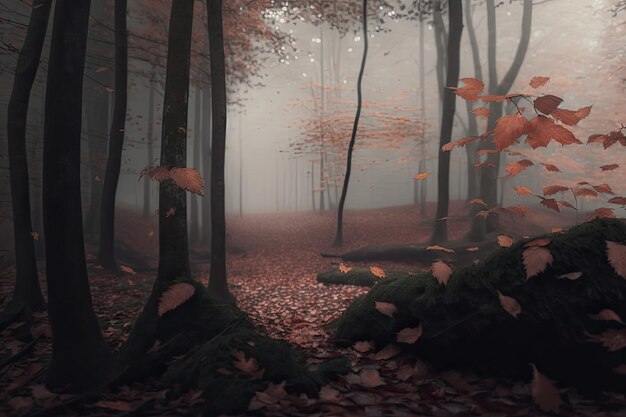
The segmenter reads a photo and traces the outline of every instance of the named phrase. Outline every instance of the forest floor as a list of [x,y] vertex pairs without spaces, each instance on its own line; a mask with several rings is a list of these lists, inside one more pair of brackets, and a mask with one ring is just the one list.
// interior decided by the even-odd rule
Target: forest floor
[[[388,347],[377,353],[369,343],[360,343],[349,349],[338,349],[331,345],[324,325],[339,317],[353,300],[367,291],[363,288],[347,286],[326,286],[315,282],[316,274],[331,267],[335,261],[319,257],[320,252],[334,252],[330,245],[334,236],[334,213],[299,212],[228,217],[229,248],[228,265],[230,286],[241,308],[272,337],[286,340],[304,350],[311,364],[339,356],[349,356],[353,371],[323,388],[318,399],[287,395],[278,385],[252,400],[253,415],[308,416],[541,416],[533,401],[527,381],[507,381],[452,371],[433,373],[422,364]],[[0,334],[0,415],[62,416],[170,416],[187,415],[201,400],[199,392],[181,392],[175,387],[162,387],[156,379],[87,395],[56,394],[48,391],[42,383],[51,348],[50,331],[45,313],[37,316],[32,332],[35,341],[18,341],[19,323]],[[117,276],[103,274],[93,267],[89,271],[94,306],[107,341],[114,350],[122,345],[152,286],[156,271],[129,271]],[[432,223],[420,220],[417,210],[411,207],[346,212],[345,251],[372,244],[426,242]],[[156,265],[157,242],[156,219],[141,220],[133,212],[124,210],[118,217],[118,235],[129,247],[144,255],[147,263]],[[569,416],[626,416],[626,401],[623,395],[612,394],[592,399],[582,397],[565,386],[562,390],[561,414]],[[506,231],[513,236],[530,235],[564,225],[567,220],[537,209],[530,219],[503,220]],[[206,282],[208,266],[201,248],[195,248],[191,257],[195,279]],[[14,269],[10,267],[0,272],[0,304],[6,304],[13,285]],[[450,239],[460,238],[468,226],[463,220],[450,220]],[[416,265],[377,263],[380,268],[419,269]],[[462,204],[453,204],[452,214],[460,214],[466,209]],[[94,249],[88,244],[88,253]],[[8,357],[11,361],[2,367]]]

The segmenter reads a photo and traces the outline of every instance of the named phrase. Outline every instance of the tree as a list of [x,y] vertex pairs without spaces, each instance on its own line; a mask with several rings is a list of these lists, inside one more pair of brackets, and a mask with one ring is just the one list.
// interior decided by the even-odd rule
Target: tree
[[361,64],[357,82],[357,107],[350,141],[348,147],[348,152],[346,162],[346,168],[341,196],[339,202],[338,209],[336,235],[333,246],[340,247],[343,245],[343,212],[348,189],[351,172],[352,156],[355,143],[358,126],[362,108],[362,84],[367,57],[368,47],[368,41],[367,18],[368,14],[367,5],[367,0],[363,0],[362,14],[363,24],[363,36],[364,46]]
[[222,0],[207,0],[208,26],[210,51],[211,81],[212,132],[211,141],[211,257],[209,287],[209,293],[219,301],[226,303],[234,303],[234,298],[227,287],[226,257],[225,195],[224,171],[227,115],[226,81],[224,39],[222,20]]
[[[194,0],[180,0],[173,2],[170,16],[166,80],[164,96],[160,166],[169,168],[186,166],[186,147],[191,40]],[[163,282],[191,277],[188,255],[186,192],[170,179],[159,183],[159,254],[158,281]]]
[[[446,82],[449,87],[456,87],[460,68],[460,43],[463,26],[462,5],[460,0],[450,0],[449,5],[449,32],[447,50],[447,67]],[[449,187],[450,153],[440,149],[438,163],[438,193],[436,215],[432,239],[433,243],[441,243],[447,240],[447,221],[449,201]],[[443,93],[443,106],[440,139],[440,148],[450,142],[456,108],[456,95],[452,88],[446,88]]]
[[24,43],[18,59],[12,91],[8,106],[7,129],[14,234],[16,267],[16,283],[11,300],[0,318],[0,330],[18,318],[30,321],[32,312],[42,309],[45,304],[38,279],[33,230],[32,226],[26,146],[26,125],[31,91],[37,71],[46,34],[52,0],[36,0],[33,5]]
[[56,0],[47,79],[44,134],[43,181],[43,212],[46,237],[46,271],[48,287],[48,308],[53,337],[52,344],[52,357],[48,372],[48,382],[50,386],[60,388],[68,385],[76,391],[98,385],[107,380],[112,371],[112,356],[102,336],[92,305],[85,261],[82,220],[80,182],[80,146],[83,75],[89,15],[90,1],[76,2],[68,0]]
[[125,130],[125,122],[127,107],[128,57],[126,10],[127,0],[115,0],[115,98],[112,123],[109,138],[109,149],[102,194],[100,216],[100,240],[98,262],[105,270],[116,271],[118,267],[115,258],[114,249],[115,205],[116,193],[120,172]]

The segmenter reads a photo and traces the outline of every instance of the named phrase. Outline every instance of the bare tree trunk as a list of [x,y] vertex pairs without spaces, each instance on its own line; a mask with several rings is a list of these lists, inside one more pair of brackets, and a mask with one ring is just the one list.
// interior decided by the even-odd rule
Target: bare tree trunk
[[82,90],[90,1],[75,2],[68,0],[57,0],[55,10],[48,70],[44,135],[43,180],[43,204],[46,239],[46,267],[49,315],[53,338],[52,342],[52,357],[48,372],[48,384],[56,388],[68,386],[75,390],[82,390],[99,385],[108,380],[112,372],[112,356],[102,336],[93,310],[86,268],[83,235],[80,189],[80,157]]
[[[160,165],[166,167],[186,167],[186,148],[188,113],[191,36],[194,0],[176,0],[172,5],[169,28],[167,66],[163,110],[163,118]],[[159,184],[159,256],[158,279],[161,282],[183,279],[187,279],[191,277],[188,255],[187,219],[186,195],[184,190],[179,187],[170,179]]]
[[29,104],[32,88],[37,72],[46,34],[52,0],[35,0],[29,22],[26,37],[18,58],[12,92],[8,103],[7,128],[8,152],[9,156],[11,193],[15,250],[16,278],[13,294],[8,306],[0,316],[0,331],[18,318],[30,322],[32,312],[43,309],[45,305],[38,278],[36,257],[31,215],[29,180],[26,146],[26,129]]
[[212,231],[209,291],[218,301],[226,303],[234,303],[235,299],[229,291],[227,283],[226,258],[225,192],[224,173],[227,115],[226,82],[224,44],[222,17],[222,0],[208,0],[208,23],[210,50],[211,79],[212,93],[212,145],[211,188],[211,223]]
[[[155,72],[153,68],[150,74],[149,87],[148,110],[147,144],[147,152],[148,166],[152,165],[154,161],[153,149],[154,143],[154,135],[153,131],[154,127],[154,91],[156,86],[155,79]],[[144,185],[143,219],[148,219],[151,215],[151,183],[149,180],[145,180]]]
[[118,268],[114,253],[115,201],[121,166],[121,161],[125,131],[125,122],[127,106],[128,60],[127,29],[126,19],[127,9],[127,0],[116,0],[115,5],[115,99],[113,115],[109,139],[109,149],[106,170],[103,187],[100,215],[100,240],[98,262],[106,270],[116,272]]
[[343,212],[348,189],[351,172],[352,158],[360,116],[362,108],[362,84],[369,45],[367,24],[368,14],[368,0],[363,0],[363,8],[362,12],[363,26],[363,34],[364,46],[361,64],[357,82],[357,107],[350,142],[348,148],[346,167],[342,191],[338,206],[337,227],[336,234],[333,246],[340,247],[343,245]]
[[205,183],[205,196],[202,200],[202,222],[201,245],[207,247],[210,252],[211,246],[211,237],[212,233],[211,222],[211,161],[212,157],[211,152],[211,120],[212,116],[211,103],[211,92],[209,87],[203,90],[202,101],[202,134],[203,138],[202,145],[202,170]]
[[[194,139],[193,151],[193,167],[199,170],[200,168],[200,146],[202,138],[201,131],[201,101],[200,90],[196,87],[195,100],[194,122],[193,141]],[[191,195],[190,222],[189,241],[191,245],[197,244],[199,240],[200,228],[200,218],[199,207],[198,207],[200,198],[195,195]]]
[[[451,88],[445,88],[443,95],[443,110],[439,148],[438,168],[437,207],[432,242],[439,243],[447,241],[447,220],[449,204],[450,160],[450,152],[441,151],[441,147],[450,142],[451,138],[456,107],[456,94]],[[457,87],[460,68],[460,43],[463,25],[461,0],[450,0],[448,13],[449,19],[449,33],[447,49],[447,68],[446,83],[448,87]]]

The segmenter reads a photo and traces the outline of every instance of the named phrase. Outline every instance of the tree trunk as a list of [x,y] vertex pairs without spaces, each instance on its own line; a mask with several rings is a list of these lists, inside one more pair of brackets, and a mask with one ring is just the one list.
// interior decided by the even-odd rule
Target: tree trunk
[[[154,136],[153,132],[154,124],[154,100],[155,78],[155,73],[153,69],[150,74],[149,87],[148,110],[147,144],[147,152],[148,166],[152,165],[154,161],[153,150]],[[148,219],[151,215],[151,183],[147,178],[144,183],[143,219]]]
[[53,336],[52,357],[48,372],[48,385],[59,388],[66,386],[76,390],[82,390],[104,383],[111,374],[112,355],[102,337],[92,306],[85,261],[80,190],[80,157],[82,90],[90,1],[76,2],[68,0],[57,0],[56,4],[48,70],[44,135],[43,180],[43,197],[44,225],[46,236],[46,271],[48,287],[49,317]]
[[127,8],[127,0],[115,0],[115,98],[113,115],[109,139],[109,149],[102,193],[100,216],[100,240],[98,262],[106,271],[117,271],[118,267],[115,257],[114,248],[115,222],[115,204],[117,187],[120,174],[121,162],[125,132],[125,124],[127,105],[128,61],[127,28],[126,20]]
[[32,311],[41,310],[45,304],[38,281],[37,266],[31,216],[28,167],[26,149],[26,125],[31,91],[38,68],[46,34],[52,0],[35,0],[32,10],[25,40],[17,62],[13,87],[8,106],[7,125],[7,132],[14,234],[16,271],[16,282],[12,297],[6,309],[0,317],[0,330],[18,318],[30,321]]
[[[194,142],[193,147],[193,168],[200,170],[200,144],[202,139],[201,132],[201,97],[199,88],[196,88],[195,99],[194,124],[193,138]],[[191,245],[196,245],[199,240],[200,226],[199,197],[195,195],[191,195],[190,222],[189,241]]]
[[235,303],[234,298],[230,292],[227,283],[226,258],[225,195],[224,171],[227,113],[225,61],[222,16],[222,0],[208,0],[208,23],[210,50],[211,82],[212,90],[212,138],[211,185],[211,257],[209,287],[209,291],[218,301],[226,303]]
[[[521,35],[514,59],[509,69],[500,83],[497,82],[496,63],[495,35],[496,31],[495,5],[493,0],[487,0],[487,9],[488,25],[490,34],[488,51],[489,71],[489,93],[499,95],[505,95],[511,88],[518,74],[527,52],[530,39],[532,22],[532,0],[524,0]],[[482,168],[480,175],[480,197],[491,207],[497,206],[497,175],[500,163],[500,153],[488,154],[487,161],[494,164],[494,168],[490,167]],[[497,218],[490,216],[487,220],[480,216],[474,216],[470,229],[469,239],[475,241],[481,241],[485,239],[486,233],[497,228]],[[494,128],[496,120],[503,115],[503,103],[491,103],[490,108],[491,113],[488,120],[488,131]],[[487,142],[480,149],[493,149],[493,142]]]
[[[441,243],[447,241],[447,220],[449,204],[449,194],[450,152],[442,151],[441,147],[450,142],[451,138],[456,107],[456,93],[451,89],[446,87],[443,93],[443,107],[439,148],[438,169],[437,205],[434,229],[432,239],[433,243]],[[460,43],[463,26],[461,0],[450,0],[449,5],[449,33],[447,49],[447,69],[446,82],[448,87],[457,87],[460,68]]]
[[333,246],[340,247],[343,245],[343,212],[348,189],[351,172],[352,158],[360,116],[362,108],[362,84],[367,57],[369,41],[368,27],[367,23],[368,9],[368,0],[363,0],[362,16],[363,22],[363,34],[364,46],[361,64],[357,82],[357,108],[347,154],[346,170],[343,183],[342,191],[338,206],[337,226],[336,235]]
[[[422,126],[420,148],[420,152],[418,168],[418,172],[425,172],[426,151],[425,146],[426,134],[425,125],[426,115],[425,90],[426,86],[425,77],[425,61],[424,46],[425,42],[424,37],[424,23],[423,19],[420,19],[420,39],[419,52],[420,68],[419,72],[420,82],[420,113],[422,122]],[[420,217],[424,218],[426,210],[427,188],[427,180],[426,179],[419,181],[414,181],[414,193],[417,193],[417,188],[419,185],[419,196],[414,194],[414,200],[419,201],[419,209]]]
[[202,223],[201,244],[211,250],[211,196],[211,143],[211,92],[209,87],[203,90],[202,103],[202,133],[203,137],[202,146],[202,167],[203,177],[205,181],[205,196],[202,200]]
[[[163,120],[160,165],[164,167],[186,167],[186,152],[191,36],[193,17],[193,0],[176,0],[172,5],[169,28],[167,66],[163,110]],[[188,250],[186,192],[170,179],[159,184],[159,256],[158,281],[165,282],[191,278]]]

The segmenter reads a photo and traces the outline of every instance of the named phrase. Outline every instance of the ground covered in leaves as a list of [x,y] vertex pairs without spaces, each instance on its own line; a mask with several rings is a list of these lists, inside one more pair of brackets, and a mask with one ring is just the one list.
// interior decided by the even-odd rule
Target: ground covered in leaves
[[[302,212],[228,217],[229,251],[228,265],[231,287],[240,307],[249,314],[254,323],[265,328],[270,336],[288,341],[306,352],[310,364],[345,355],[351,360],[352,372],[322,388],[317,399],[287,394],[282,385],[272,385],[255,396],[248,406],[250,415],[305,416],[515,416],[544,415],[534,403],[529,381],[511,381],[480,378],[474,375],[452,371],[435,374],[424,364],[402,355],[394,346],[374,346],[365,340],[347,349],[337,349],[329,342],[332,335],[323,327],[340,316],[355,298],[365,293],[368,289],[348,286],[325,286],[316,282],[316,274],[333,266],[334,260],[319,257],[320,252],[332,252],[334,213],[306,213]],[[0,337],[0,415],[22,415],[159,416],[192,415],[202,400],[199,392],[182,390],[175,386],[163,386],[157,379],[81,395],[49,393],[42,382],[50,352],[50,331],[45,314],[39,314],[30,333],[19,323],[4,331]],[[131,265],[125,265],[124,272],[118,276],[102,274],[91,262],[90,279],[94,305],[107,340],[114,350],[122,345],[151,288],[156,270],[134,271]],[[346,251],[373,244],[426,242],[431,223],[421,219],[414,208],[394,208],[346,213]],[[608,394],[586,399],[564,386],[561,390],[560,414],[570,416],[626,416],[626,401],[623,394]],[[157,235],[155,219],[141,220],[129,211],[118,217],[118,235],[150,265],[156,266]],[[513,238],[564,226],[564,220],[542,211],[527,219],[504,219],[505,231]],[[195,278],[206,283],[208,267],[204,250],[197,246],[191,256]],[[9,300],[15,269],[9,267],[0,272],[0,300],[3,306]],[[463,220],[450,220],[451,239],[460,238],[468,225]],[[379,263],[370,267],[417,270],[421,266]],[[458,203],[453,209],[453,215],[463,213],[467,208]]]

